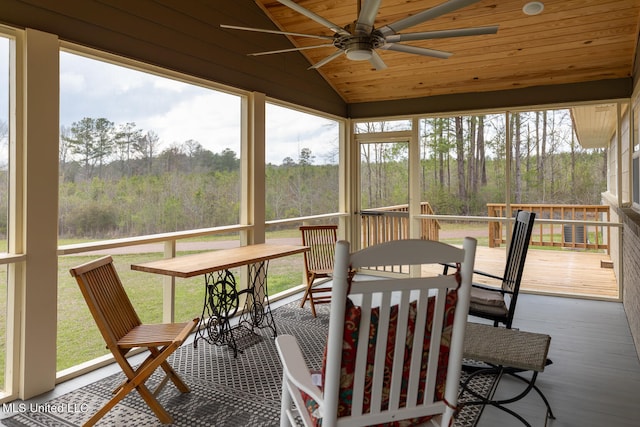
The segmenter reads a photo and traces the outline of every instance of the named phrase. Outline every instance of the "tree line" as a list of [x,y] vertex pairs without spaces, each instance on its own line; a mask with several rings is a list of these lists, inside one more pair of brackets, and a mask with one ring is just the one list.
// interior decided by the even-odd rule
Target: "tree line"
[[[428,118],[420,120],[420,152],[421,200],[429,202],[438,214],[485,215],[487,203],[505,203],[505,194],[509,191],[511,203],[600,204],[602,192],[606,190],[607,157],[605,149],[584,149],[577,142],[568,109],[511,114],[508,126],[504,114]],[[363,208],[387,206],[407,203],[406,188],[408,164],[408,146],[404,144],[363,144],[361,148],[361,180]],[[384,132],[390,123],[369,123],[360,131],[371,132]],[[511,167],[509,187],[507,187],[507,167]],[[511,145],[507,146],[507,132],[511,133]]]
[[140,175],[159,174],[181,170],[188,170],[196,173],[214,171],[227,171],[239,169],[239,160],[233,150],[227,148],[220,153],[214,153],[206,149],[197,141],[191,139],[180,143],[175,143],[161,150],[160,137],[153,130],[145,131],[137,127],[135,123],[129,122],[117,125],[106,118],[86,118],[74,123],[69,128],[62,126],[59,146],[61,178],[66,181],[90,180],[94,178],[109,179]]
[[[60,172],[59,231],[62,238],[113,238],[233,224],[240,220],[240,158],[230,147],[215,154],[193,139],[165,146],[156,133],[140,129],[133,123],[116,124],[104,118],[85,118],[66,128],[62,126],[60,136]],[[484,115],[421,119],[420,137],[421,199],[430,203],[438,214],[486,215],[486,203],[504,202],[506,187],[506,157],[511,156],[511,202],[599,204],[601,194],[606,188],[606,150],[585,150],[577,143],[567,110],[522,113],[513,115],[507,128],[504,115]],[[279,219],[338,211],[338,164],[315,164],[312,149],[302,148],[278,165],[266,165],[266,191],[267,219]],[[362,208],[403,204],[407,202],[407,149],[400,144],[364,144],[361,153],[361,188]],[[0,208],[7,212],[7,166],[0,170]],[[510,153],[506,144],[507,130],[513,135]],[[0,229],[6,232],[7,218],[0,217]]]
[[[60,207],[59,228],[61,237],[101,238],[131,236],[234,224],[240,222],[240,195],[241,191],[240,160],[236,152],[228,147],[217,154],[206,149],[197,141],[189,140],[161,149],[162,144],[156,132],[139,130],[134,123],[118,125],[104,118],[85,118],[69,127],[61,129],[60,154]],[[335,212],[338,208],[336,187],[338,174],[338,165],[313,165],[314,156],[309,148],[302,148],[299,152],[285,158],[282,165],[266,165],[266,194],[268,219],[303,216],[326,212]],[[329,197],[317,197],[327,193]]]
[[[569,110],[544,110],[511,114],[509,122],[505,126],[505,115],[497,115],[457,117],[446,119],[434,119],[425,127],[423,142],[434,149],[438,161],[432,162],[436,187],[445,187],[459,199],[458,214],[475,214],[489,202],[502,202],[507,191],[506,172],[508,156],[511,160],[510,202],[515,203],[600,204],[601,193],[606,190],[606,175],[607,161],[605,149],[584,149],[577,142]],[[511,146],[507,147],[507,131],[511,136]],[[455,164],[455,172],[450,168]]]

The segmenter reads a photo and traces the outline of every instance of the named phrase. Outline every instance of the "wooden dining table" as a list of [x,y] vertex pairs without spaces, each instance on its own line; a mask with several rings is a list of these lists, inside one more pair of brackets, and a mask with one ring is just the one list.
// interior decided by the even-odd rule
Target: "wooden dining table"
[[[188,278],[203,275],[205,279],[205,294],[202,312],[194,341],[194,347],[201,338],[212,344],[227,345],[233,349],[235,357],[239,351],[234,332],[238,328],[242,327],[253,333],[254,329],[268,327],[272,330],[274,338],[277,334],[277,329],[270,309],[267,282],[267,273],[269,260],[302,253],[309,250],[308,246],[273,244],[264,243],[192,254],[131,265],[132,270],[183,278]],[[239,290],[235,276],[231,269],[248,265],[249,277],[247,288]],[[240,307],[240,297],[245,294],[244,306],[237,324],[232,329],[230,320],[237,314]]]

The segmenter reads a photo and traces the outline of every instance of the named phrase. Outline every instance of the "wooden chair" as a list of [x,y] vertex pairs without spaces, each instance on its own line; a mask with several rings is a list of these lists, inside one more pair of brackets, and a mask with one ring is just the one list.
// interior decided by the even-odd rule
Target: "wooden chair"
[[[510,329],[512,325],[518,296],[530,240],[536,213],[518,210],[516,215],[505,267],[504,274],[500,276],[477,270],[473,274],[497,280],[502,283],[500,288],[474,283],[471,293],[469,315],[492,320],[495,326],[503,324]],[[445,275],[448,270],[445,266]]]
[[[317,287],[331,280],[333,269],[335,245],[337,241],[337,225],[316,225],[314,226],[301,226],[300,229],[302,237],[302,245],[310,247],[310,250],[304,253],[305,268],[306,288],[302,298],[300,307],[304,307],[307,300],[309,301],[312,314],[316,318],[315,304],[329,303],[331,299],[331,287]],[[325,279],[316,283],[316,279]]]
[[[83,425],[88,426],[93,425],[130,392],[135,388],[161,422],[168,425],[174,421],[171,416],[154,397],[166,383],[170,379],[181,392],[189,392],[189,388],[179,377],[166,360],[183,342],[197,325],[198,319],[183,323],[161,324],[142,324],[127,295],[116,271],[111,257],[107,256],[81,265],[70,270],[71,275],[75,278],[108,348],[128,379],[113,392],[113,397]],[[147,348],[150,354],[135,370],[125,356],[132,348]],[[164,379],[152,394],[144,384],[147,380],[159,366],[167,373]]]
[[[399,240],[372,246],[351,254],[348,241],[337,242],[329,330],[322,371],[316,376],[308,369],[295,337],[283,334],[276,338],[276,344],[283,366],[281,426],[292,426],[299,415],[306,426],[316,426],[321,418],[323,427],[346,426],[369,426],[408,420],[403,425],[416,425],[429,422],[436,426],[448,427],[456,408],[468,306],[476,244],[476,239],[464,238],[463,250],[440,242],[424,240]],[[359,278],[350,281],[350,268],[429,264],[444,262],[460,263],[459,274],[423,277]]]

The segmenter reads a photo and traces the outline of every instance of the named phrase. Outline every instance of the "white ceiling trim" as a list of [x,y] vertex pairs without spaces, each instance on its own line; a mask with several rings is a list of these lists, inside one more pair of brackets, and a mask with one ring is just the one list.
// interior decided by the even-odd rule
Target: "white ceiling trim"
[[580,145],[585,148],[603,148],[608,146],[616,130],[616,104],[611,104],[591,105],[572,107],[571,113],[575,129]]

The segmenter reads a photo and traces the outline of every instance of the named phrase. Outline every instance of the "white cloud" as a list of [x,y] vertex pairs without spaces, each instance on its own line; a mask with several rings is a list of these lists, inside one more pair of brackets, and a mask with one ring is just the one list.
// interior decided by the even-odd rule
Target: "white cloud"
[[286,156],[297,160],[301,149],[306,148],[310,149],[316,164],[325,163],[330,160],[337,161],[334,157],[338,142],[338,127],[336,122],[320,117],[270,104],[267,107],[267,128],[266,132],[267,142],[267,162],[279,165]]
[[187,98],[173,105],[166,111],[139,121],[139,126],[154,130],[160,136],[163,149],[174,143],[182,143],[188,140],[195,140],[199,142],[206,148],[214,152],[220,152],[226,148],[230,148],[239,154],[240,140],[240,98],[203,89],[204,93]]
[[60,77],[60,88],[61,92],[79,93],[83,91],[86,87],[86,82],[83,74],[78,73],[74,72],[61,72]]
[[[196,140],[205,148],[217,153],[229,147],[240,156],[240,97],[162,77],[63,52],[61,56],[61,125],[69,126],[85,117],[109,119],[117,125],[132,122],[142,131],[155,131],[160,138],[160,149],[164,149],[175,143],[181,144],[188,140]],[[337,127],[333,121],[269,104],[267,111],[267,162],[279,165],[286,156],[297,160],[301,148],[310,148],[316,163],[325,163],[337,147]]]
[[9,86],[9,39],[4,37],[0,37],[0,121],[8,122],[8,118],[9,110],[8,112]]
[[167,90],[176,92],[180,92],[184,91],[186,85],[188,84],[174,80],[163,78],[154,79],[152,83],[155,88],[163,90]]
[[126,93],[136,88],[152,84],[154,76],[148,74],[139,72],[122,66],[118,66],[76,55],[65,52],[62,52],[60,57],[61,77],[63,80],[67,76],[82,76],[85,84],[86,96],[97,97]]

